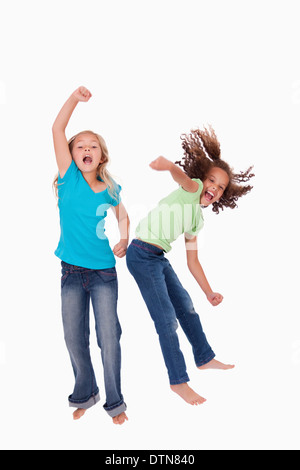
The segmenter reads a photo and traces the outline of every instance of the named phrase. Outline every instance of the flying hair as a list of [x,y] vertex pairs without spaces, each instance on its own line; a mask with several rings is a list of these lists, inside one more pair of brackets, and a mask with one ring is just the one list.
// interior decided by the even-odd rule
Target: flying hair
[[198,129],[191,130],[189,134],[181,134],[182,146],[184,152],[184,156],[181,161],[174,162],[182,167],[184,172],[191,178],[197,178],[204,182],[210,170],[215,167],[222,169],[229,175],[229,183],[219,201],[212,203],[212,210],[217,214],[226,207],[233,209],[237,207],[237,200],[251,191],[254,186],[241,184],[247,182],[255,175],[251,172],[253,166],[249,167],[245,172],[235,173],[228,163],[221,159],[221,147],[214,130],[211,126],[204,127],[204,130]]

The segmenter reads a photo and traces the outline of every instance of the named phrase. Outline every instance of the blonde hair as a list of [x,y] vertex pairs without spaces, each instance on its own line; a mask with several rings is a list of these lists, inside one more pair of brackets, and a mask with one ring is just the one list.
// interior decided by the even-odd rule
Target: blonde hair
[[[98,139],[100,146],[102,154],[102,161],[99,165],[97,172],[97,176],[107,185],[108,191],[112,198],[117,199],[117,185],[116,183],[108,171],[106,166],[110,163],[109,155],[106,143],[102,136],[89,130],[80,132],[71,138],[68,142],[69,149],[72,156],[73,145],[76,139],[80,135],[88,133],[94,135]],[[58,198],[58,174],[54,177],[53,185],[54,191],[57,198]]]

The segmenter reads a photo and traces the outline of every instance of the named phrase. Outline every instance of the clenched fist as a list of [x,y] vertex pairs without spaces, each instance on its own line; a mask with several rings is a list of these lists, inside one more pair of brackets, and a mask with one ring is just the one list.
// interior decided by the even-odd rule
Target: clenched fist
[[150,167],[155,170],[160,171],[165,171],[170,170],[170,169],[172,162],[161,156],[159,157],[151,163],[150,162]]
[[75,90],[72,95],[79,101],[85,102],[89,101],[92,95],[90,91],[86,88],[82,86]]

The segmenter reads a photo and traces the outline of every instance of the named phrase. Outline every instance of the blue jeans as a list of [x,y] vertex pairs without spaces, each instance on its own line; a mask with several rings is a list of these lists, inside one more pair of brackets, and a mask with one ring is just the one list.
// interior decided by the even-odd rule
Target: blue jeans
[[95,319],[97,341],[100,348],[103,366],[106,397],[104,408],[111,417],[115,417],[127,409],[121,391],[120,371],[121,367],[121,352],[120,345],[121,329],[117,314],[117,305],[118,291],[117,274],[115,268],[100,270],[93,270],[71,265],[62,261],[61,293],[62,301],[62,314],[65,340],[69,353],[75,377],[75,385],[73,393],[69,398],[69,403],[71,407],[87,409],[96,404],[100,399],[90,354],[89,338],[90,334],[89,321],[89,307],[91,298]]
[[168,372],[170,384],[174,385],[188,382],[189,378],[187,372],[184,357],[180,349],[178,336],[176,331],[179,322],[192,347],[195,361],[197,368],[211,361],[216,356],[207,341],[198,315],[195,311],[190,296],[182,286],[172,267],[161,249],[135,238],[127,249],[127,266],[137,283],[155,325],[164,359]]

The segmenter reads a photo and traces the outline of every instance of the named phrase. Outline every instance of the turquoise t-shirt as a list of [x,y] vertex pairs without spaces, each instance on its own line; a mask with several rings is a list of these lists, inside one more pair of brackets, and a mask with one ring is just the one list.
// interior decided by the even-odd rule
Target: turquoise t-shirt
[[66,263],[91,269],[106,269],[114,267],[116,263],[115,258],[106,235],[105,234],[105,218],[107,214],[107,210],[112,206],[117,206],[121,200],[120,195],[121,187],[117,184],[117,199],[114,199],[109,193],[107,189],[99,193],[95,193],[87,182],[73,160],[63,178],[58,175],[58,204],[60,216],[60,223],[61,233],[59,243],[55,255]]
[[199,184],[197,192],[193,193],[187,192],[181,187],[170,194],[165,198],[159,202],[158,206],[151,211],[139,224],[136,230],[136,236],[142,240],[162,247],[165,252],[171,251],[171,245],[181,234],[186,233],[194,237],[198,235],[204,224],[204,220],[202,210],[200,204],[200,199],[203,188],[203,182],[199,179],[192,179]]

